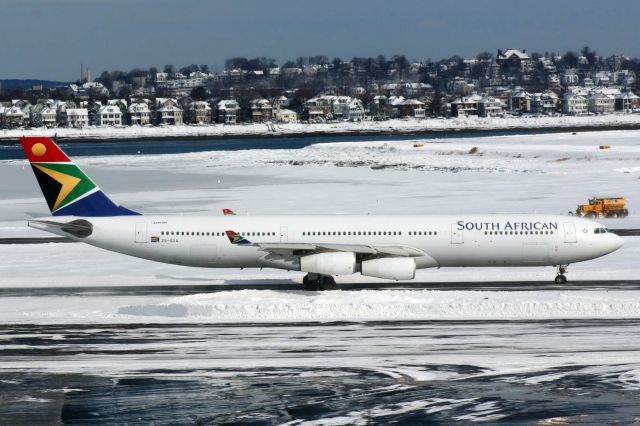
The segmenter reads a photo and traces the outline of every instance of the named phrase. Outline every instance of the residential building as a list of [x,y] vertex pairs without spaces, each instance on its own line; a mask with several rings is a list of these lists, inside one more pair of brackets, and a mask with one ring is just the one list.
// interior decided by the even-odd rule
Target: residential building
[[57,113],[56,109],[50,106],[46,106],[37,113],[38,116],[37,119],[41,126],[49,128],[57,126]]
[[531,99],[531,112],[539,114],[553,114],[557,109],[559,105],[559,97],[555,93],[551,91],[545,92],[532,94]]
[[163,125],[177,125],[183,123],[183,110],[177,106],[172,102],[167,102],[157,109],[156,116],[158,124]]
[[129,115],[129,120],[131,125],[147,125],[151,124],[151,111],[148,104],[146,102],[138,101],[133,101],[127,110]]
[[491,96],[485,96],[480,99],[477,103],[477,111],[479,116],[484,117],[489,117],[498,116],[503,113],[503,106],[502,102],[498,99]]
[[362,121],[365,117],[365,112],[364,107],[362,101],[356,98],[352,98],[349,103],[343,105],[342,112],[342,119],[352,121]]
[[241,109],[238,103],[235,99],[228,99],[219,101],[216,106],[216,122],[226,124],[236,124],[238,121],[238,117],[241,112]]
[[426,118],[425,103],[416,99],[406,99],[398,104],[398,109],[401,117]]
[[212,117],[212,110],[208,102],[202,101],[192,101],[188,106],[189,118],[189,122],[195,124],[207,124],[211,123]]
[[459,98],[451,102],[451,109],[450,114],[454,117],[460,117],[474,115],[478,115],[478,110],[479,108],[478,103],[481,101],[482,97],[476,94]]
[[67,127],[76,128],[82,128],[88,126],[89,124],[88,110],[85,108],[65,108],[63,112],[63,122]]
[[281,108],[276,110],[275,110],[273,115],[274,121],[281,123],[293,123],[298,121],[298,117],[297,113],[293,111],[288,109]]
[[564,114],[575,115],[579,115],[586,114],[588,110],[588,101],[587,97],[580,94],[566,93],[562,99],[562,111]]
[[615,97],[611,95],[604,93],[593,93],[588,99],[588,111],[595,113],[610,113],[614,112],[615,108]]
[[26,119],[25,115],[19,107],[15,105],[11,106],[12,107],[5,108],[3,115],[3,121],[6,125],[11,127],[20,126],[24,124]]
[[640,110],[640,97],[636,95],[632,92],[625,92],[615,96],[615,110],[620,112],[629,113],[634,112]]
[[333,110],[331,100],[330,98],[323,96],[317,96],[306,101],[304,105],[303,115],[303,119],[306,119],[310,121],[320,121],[333,118]]
[[523,90],[519,90],[511,95],[509,101],[509,110],[517,112],[526,113],[531,112],[531,94]]
[[101,107],[98,111],[97,118],[97,124],[100,126],[119,126],[123,124],[122,118],[122,114],[121,109],[114,105],[106,105]]
[[257,123],[271,121],[273,109],[271,103],[266,99],[255,99],[251,101],[250,108],[251,120]]
[[499,65],[504,68],[504,67],[508,68],[519,69],[524,72],[528,72],[532,70],[534,64],[530,57],[525,50],[521,51],[517,49],[508,49],[503,52],[502,50],[498,50],[496,60]]

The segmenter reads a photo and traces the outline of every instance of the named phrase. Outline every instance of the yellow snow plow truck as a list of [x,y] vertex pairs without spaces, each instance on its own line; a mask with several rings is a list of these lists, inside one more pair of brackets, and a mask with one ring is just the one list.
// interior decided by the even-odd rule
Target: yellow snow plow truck
[[604,217],[611,218],[628,216],[628,209],[625,207],[626,203],[626,199],[622,197],[613,197],[599,198],[595,197],[590,199],[588,204],[578,206],[576,210],[576,215],[593,218],[597,217],[601,218]]

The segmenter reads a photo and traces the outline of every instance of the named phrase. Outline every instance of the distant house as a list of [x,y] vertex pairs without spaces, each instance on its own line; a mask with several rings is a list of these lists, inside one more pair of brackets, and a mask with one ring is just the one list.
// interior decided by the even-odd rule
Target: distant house
[[511,95],[509,99],[509,104],[510,110],[518,112],[525,113],[531,112],[531,94],[523,90],[519,90]]
[[398,104],[398,110],[401,117],[425,118],[426,114],[424,106],[426,105],[422,102],[416,99],[406,99]]
[[212,109],[208,103],[204,101],[194,101],[189,104],[189,113],[190,123],[197,124],[206,124],[211,123],[212,117]]
[[348,96],[343,96],[327,95],[326,97],[331,105],[332,112],[333,118],[344,118],[343,112],[348,105],[352,98]]
[[120,108],[114,105],[105,105],[98,110],[97,121],[98,126],[119,126],[123,124],[122,115]]
[[542,93],[534,93],[531,98],[531,112],[541,114],[551,114],[555,112],[558,108],[559,104],[559,97],[553,91],[547,91]]
[[233,99],[228,99],[219,101],[216,106],[216,122],[226,124],[236,124],[238,121],[238,116],[241,111],[241,109],[237,101]]
[[89,122],[88,111],[86,108],[65,108],[63,113],[64,121],[63,119],[64,124],[68,127],[77,128],[82,128],[88,126]]
[[255,99],[251,101],[250,108],[252,122],[260,122],[271,121],[272,117],[272,106],[270,102],[266,99]]
[[562,99],[562,111],[564,114],[575,115],[579,115],[586,114],[588,110],[588,101],[587,97],[580,94],[566,93]]
[[640,97],[636,95],[632,92],[625,92],[615,96],[615,110],[626,113],[630,113],[640,109]]
[[330,98],[322,96],[317,96],[319,97],[314,97],[306,101],[304,105],[303,114],[302,118],[313,122],[314,121],[324,120],[328,119],[333,118],[333,111],[332,104]]
[[401,117],[401,113],[400,108],[401,104],[406,100],[403,96],[390,96],[386,101],[382,107],[383,112],[383,116],[391,118],[397,118]]
[[163,125],[175,125],[183,123],[183,110],[180,108],[170,103],[168,103],[161,107],[157,111],[157,118],[158,124]]
[[599,86],[603,86],[607,87],[613,83],[613,75],[611,72],[607,71],[599,71],[595,73],[594,78],[594,82]]
[[41,126],[50,128],[57,126],[57,113],[56,109],[50,106],[46,106],[37,113],[38,115],[37,120]]
[[388,98],[383,95],[377,95],[372,100],[369,105],[369,112],[370,116],[375,117],[385,117],[385,111],[384,106],[387,102]]
[[451,102],[451,116],[456,117],[461,117],[465,116],[478,115],[478,111],[479,107],[478,104],[482,99],[482,97],[476,94],[472,94],[474,95],[459,98]]
[[512,68],[519,69],[525,72],[531,71],[533,68],[533,62],[528,53],[527,55],[525,50],[521,51],[517,49],[508,49],[504,51],[498,49],[496,61],[502,67]]
[[350,102],[344,105],[342,111],[342,117],[344,120],[357,121],[362,121],[365,117],[365,112],[364,107],[361,100],[353,97]]
[[151,111],[148,104],[145,102],[132,102],[127,110],[129,115],[130,125],[147,125],[151,124]]
[[173,98],[156,98],[156,122],[160,125],[174,125],[183,123],[183,111],[180,107],[179,109],[177,100]]
[[291,110],[282,108],[275,111],[273,115],[274,121],[281,123],[292,123],[298,121],[298,114]]
[[562,85],[565,86],[573,86],[578,85],[580,81],[579,77],[577,73],[573,71],[569,71],[560,75],[560,80]]
[[588,111],[595,113],[610,113],[614,112],[615,108],[615,97],[611,95],[604,93],[593,93],[588,99]]
[[503,113],[503,106],[502,102],[498,99],[491,96],[485,96],[480,99],[477,103],[478,109],[478,115],[482,117],[489,117],[498,116]]
[[22,111],[18,106],[14,105],[4,110],[4,120],[5,125],[12,127],[23,125],[26,119],[25,115]]

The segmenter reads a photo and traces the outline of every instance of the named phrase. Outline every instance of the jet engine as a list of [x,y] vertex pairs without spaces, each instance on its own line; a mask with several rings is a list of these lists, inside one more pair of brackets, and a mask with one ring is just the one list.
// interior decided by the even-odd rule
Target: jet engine
[[361,275],[396,280],[409,280],[415,277],[416,266],[414,258],[408,257],[388,257],[363,261],[361,265]]
[[300,257],[300,271],[315,273],[323,275],[348,275],[353,274],[356,270],[356,255],[352,252],[330,252],[326,253],[319,253]]

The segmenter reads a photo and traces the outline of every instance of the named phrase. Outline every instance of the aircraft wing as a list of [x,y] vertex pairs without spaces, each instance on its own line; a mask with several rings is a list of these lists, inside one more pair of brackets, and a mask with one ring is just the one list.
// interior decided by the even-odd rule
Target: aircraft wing
[[423,251],[413,247],[405,245],[394,245],[390,244],[378,245],[348,244],[320,243],[253,243],[252,245],[257,246],[260,250],[271,253],[285,255],[290,255],[294,252],[307,252],[304,254],[309,254],[327,252],[353,252],[357,254],[378,255],[387,255],[403,257],[419,257],[427,254]]
[[269,242],[251,242],[242,235],[232,230],[227,230],[226,233],[231,244],[236,245],[254,246],[265,252],[283,256],[304,255],[327,252],[352,252],[358,254],[370,255],[374,257],[379,256],[418,257],[427,255],[425,252],[414,247],[400,244],[377,244],[373,245],[361,244],[310,243],[291,243]]

